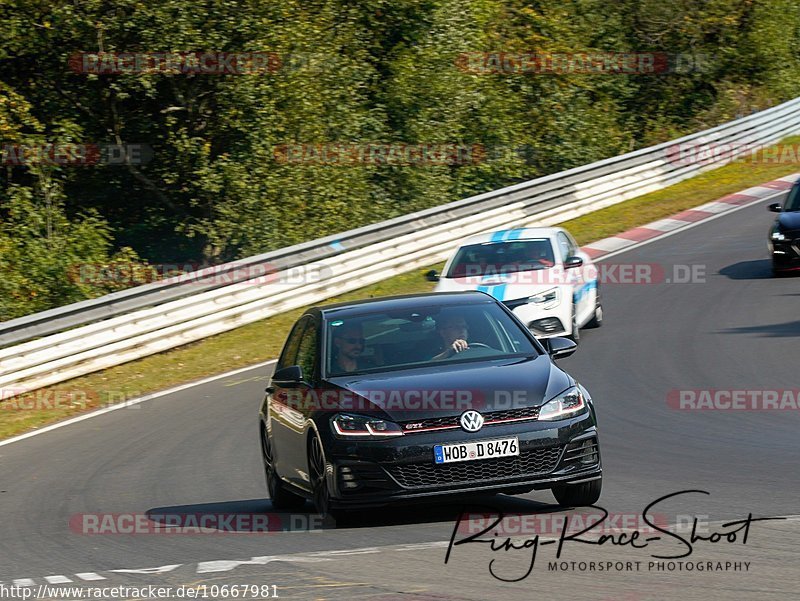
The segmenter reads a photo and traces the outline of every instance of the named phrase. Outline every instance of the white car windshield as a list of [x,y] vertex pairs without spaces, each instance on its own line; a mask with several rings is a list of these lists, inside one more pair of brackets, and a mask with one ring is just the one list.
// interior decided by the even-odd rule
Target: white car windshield
[[464,246],[460,248],[448,271],[443,277],[450,278],[493,275],[543,269],[554,267],[555,259],[552,245],[549,239],[544,238],[499,242],[490,242]]

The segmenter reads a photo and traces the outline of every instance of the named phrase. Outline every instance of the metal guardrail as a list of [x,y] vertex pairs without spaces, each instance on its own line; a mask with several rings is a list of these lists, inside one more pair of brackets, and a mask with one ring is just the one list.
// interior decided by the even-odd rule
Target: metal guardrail
[[[0,390],[24,392],[166,350],[292,309],[301,307],[446,258],[459,238],[492,229],[533,225],[552,225],[670,185],[719,166],[756,147],[765,147],[800,130],[800,97],[777,107],[680,139],[408,215],[208,269],[212,282],[203,282],[203,272],[187,274],[13,320],[0,324],[0,381]],[[683,163],[678,150],[705,144],[724,149],[711,161]],[[296,267],[319,276],[316,281],[286,282],[285,277]]]

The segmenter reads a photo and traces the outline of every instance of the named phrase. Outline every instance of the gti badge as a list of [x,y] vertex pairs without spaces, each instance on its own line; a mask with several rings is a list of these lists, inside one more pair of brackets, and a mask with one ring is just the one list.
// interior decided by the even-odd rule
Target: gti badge
[[482,428],[484,421],[483,416],[475,410],[470,410],[463,413],[460,418],[460,424],[463,429],[468,432],[477,432]]

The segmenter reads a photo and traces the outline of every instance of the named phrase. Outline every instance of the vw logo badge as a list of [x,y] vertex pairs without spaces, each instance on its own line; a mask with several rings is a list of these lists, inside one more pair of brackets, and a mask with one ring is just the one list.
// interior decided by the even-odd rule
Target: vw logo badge
[[470,410],[463,413],[460,418],[460,424],[463,430],[470,432],[477,432],[482,428],[484,421],[483,416],[475,410]]

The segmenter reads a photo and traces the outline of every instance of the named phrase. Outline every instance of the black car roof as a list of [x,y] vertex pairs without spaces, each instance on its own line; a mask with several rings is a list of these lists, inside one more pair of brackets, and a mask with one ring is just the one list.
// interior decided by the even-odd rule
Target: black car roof
[[351,311],[361,313],[366,309],[370,311],[392,311],[410,309],[420,306],[446,306],[473,305],[477,303],[494,303],[498,301],[486,293],[475,291],[424,293],[372,298],[313,307],[309,312],[319,312],[326,316],[334,313],[338,316],[343,316]]

